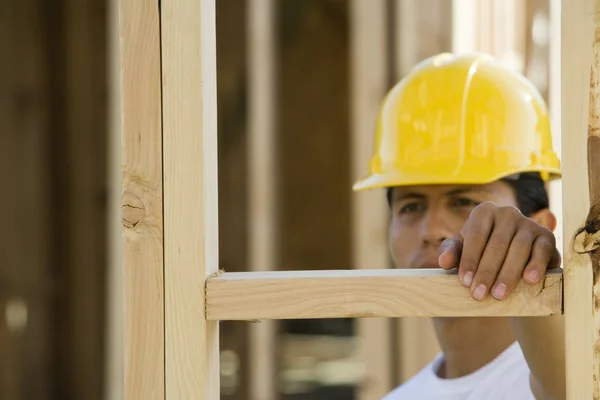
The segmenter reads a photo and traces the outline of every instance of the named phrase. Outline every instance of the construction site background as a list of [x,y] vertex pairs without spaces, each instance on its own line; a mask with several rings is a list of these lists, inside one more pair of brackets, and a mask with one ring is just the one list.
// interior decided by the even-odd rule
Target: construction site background
[[[556,0],[276,0],[260,3],[271,7],[273,20],[272,57],[263,59],[248,38],[253,0],[217,0],[217,12],[220,268],[232,272],[250,270],[253,251],[267,251],[276,270],[354,269],[357,238],[356,212],[355,194],[350,190],[358,169],[352,149],[356,126],[353,106],[362,71],[355,71],[356,2],[365,1],[384,11],[363,26],[379,29],[384,26],[385,38],[372,44],[380,56],[374,66],[386,84],[366,91],[367,102],[377,108],[380,96],[420,60],[444,51],[488,51],[532,80],[557,116],[560,77],[552,70],[556,65],[556,49],[560,49]],[[109,393],[121,370],[111,370],[109,333],[117,316],[109,305],[119,296],[110,271],[114,271],[112,216],[108,206],[111,195],[110,163],[117,162],[109,144],[115,128],[111,113],[115,87],[111,71],[114,53],[115,3],[109,0],[6,0],[0,4],[0,45],[4,56],[0,65],[0,174],[4,187],[0,200],[3,220],[0,241],[0,400],[117,399]],[[396,386],[423,366],[439,350],[427,320],[331,320],[282,320],[252,334],[258,323],[221,322],[221,399],[226,400],[264,400],[371,399],[369,384]],[[267,249],[256,249],[263,241],[253,241],[251,191],[258,182],[247,172],[250,158],[272,157],[276,166],[270,186],[274,208],[266,216],[272,224],[274,242]],[[250,65],[253,60],[273,72],[271,79],[272,154],[251,147],[252,98]],[[365,344],[376,346],[383,358],[363,359]],[[552,188],[552,207],[559,208],[559,188]],[[382,230],[368,240],[386,241]],[[255,393],[264,393],[265,381],[270,398],[256,398]],[[385,208],[384,193],[376,207]],[[260,335],[271,335],[266,347]],[[371,138],[372,131],[359,132]]]

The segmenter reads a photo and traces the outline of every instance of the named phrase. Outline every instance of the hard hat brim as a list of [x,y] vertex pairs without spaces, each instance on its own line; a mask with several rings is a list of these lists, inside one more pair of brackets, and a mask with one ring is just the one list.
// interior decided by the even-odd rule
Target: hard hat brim
[[539,172],[545,182],[555,180],[562,178],[560,169],[522,169],[513,171],[509,171],[501,174],[484,177],[476,173],[470,174],[465,174],[463,170],[458,176],[438,174],[434,175],[418,174],[405,174],[394,171],[378,174],[373,174],[363,179],[357,181],[352,187],[353,191],[361,191],[373,189],[401,186],[434,185],[465,185],[488,184],[508,176],[520,173],[529,172]]

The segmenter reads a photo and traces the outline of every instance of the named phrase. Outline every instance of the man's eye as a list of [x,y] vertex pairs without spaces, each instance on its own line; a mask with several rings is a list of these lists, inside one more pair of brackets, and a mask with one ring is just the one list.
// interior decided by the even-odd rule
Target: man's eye
[[421,211],[423,207],[420,203],[410,203],[401,207],[399,211],[399,214],[407,214],[409,213]]
[[470,199],[466,198],[457,198],[454,203],[456,207],[476,207],[479,203]]

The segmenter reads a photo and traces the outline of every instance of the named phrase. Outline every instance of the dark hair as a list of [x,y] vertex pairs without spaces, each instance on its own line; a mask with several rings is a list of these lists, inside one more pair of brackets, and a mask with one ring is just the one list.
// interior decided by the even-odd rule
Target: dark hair
[[[544,182],[541,178],[539,173],[533,172],[528,172],[501,179],[513,188],[517,201],[518,207],[522,214],[529,217],[536,212],[549,207],[548,194]],[[387,188],[386,193],[388,204],[391,205],[392,195],[392,188]]]
[[547,190],[544,182],[541,178],[539,173],[531,172],[519,174],[517,178],[507,178],[502,180],[510,185],[511,185],[517,198],[517,204],[522,214],[526,216],[530,216],[536,212],[549,207],[549,202]]

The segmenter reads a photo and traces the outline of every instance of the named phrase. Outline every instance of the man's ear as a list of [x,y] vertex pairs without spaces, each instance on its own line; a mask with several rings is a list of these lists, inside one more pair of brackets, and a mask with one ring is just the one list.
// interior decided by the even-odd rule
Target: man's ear
[[547,207],[534,213],[530,218],[540,225],[545,227],[551,231],[554,231],[557,225],[557,220],[555,215]]

